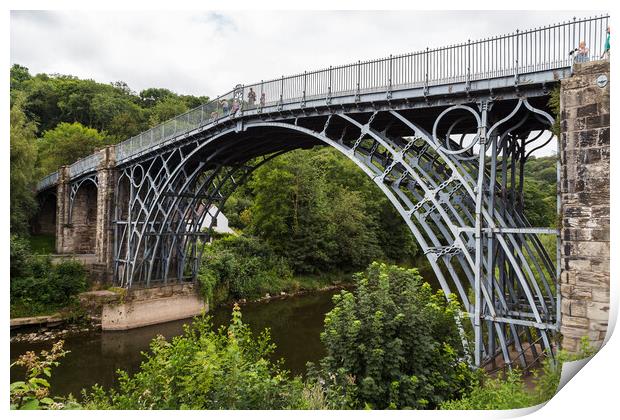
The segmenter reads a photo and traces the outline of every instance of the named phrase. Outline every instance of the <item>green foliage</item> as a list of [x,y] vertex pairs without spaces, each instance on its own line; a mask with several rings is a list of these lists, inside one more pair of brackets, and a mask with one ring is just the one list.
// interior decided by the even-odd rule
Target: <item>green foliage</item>
[[525,174],[523,191],[524,211],[527,218],[533,226],[544,227],[555,227],[557,224],[556,218],[557,206],[557,174],[556,165],[557,159],[554,155],[549,157],[529,158],[524,167]]
[[561,114],[560,91],[560,87],[558,86],[550,92],[549,103],[551,110],[555,117],[555,120],[551,130],[555,136],[559,139],[561,133],[560,122]]
[[[35,168],[36,156],[36,125],[27,119],[23,111],[24,98],[20,95],[15,99],[10,111],[10,233],[25,235],[28,231],[28,222],[36,210],[36,203],[33,192],[37,179],[38,172]],[[19,78],[19,75],[13,75],[14,66],[11,73],[11,79],[13,84],[13,77]]]
[[25,380],[11,383],[10,388],[10,408],[22,410],[39,409],[45,410],[50,409],[75,409],[81,407],[70,395],[68,398],[56,397],[50,397],[49,387],[50,389],[49,379],[52,373],[52,368],[59,365],[58,359],[63,357],[69,352],[62,349],[65,342],[59,341],[53,345],[51,351],[44,350],[38,355],[30,351],[20,356],[11,366],[19,366],[25,368],[26,372]]
[[181,99],[176,97],[168,96],[154,104],[150,109],[150,116],[149,120],[151,127],[186,112],[188,108],[185,102]]
[[50,313],[73,303],[76,295],[86,289],[86,273],[82,264],[77,261],[69,260],[53,265],[49,256],[31,255],[29,245],[25,240],[12,236],[10,244],[11,264],[10,271],[11,277],[10,284],[11,316],[20,316],[35,315],[43,313]]
[[527,407],[540,404],[548,401],[556,394],[561,376],[563,362],[577,360],[592,356],[596,352],[590,345],[587,337],[582,337],[580,351],[574,355],[570,355],[564,351],[559,351],[554,362],[552,358],[546,358],[543,363],[542,370],[534,374],[535,385],[533,390],[528,390],[518,369],[510,370],[502,377],[491,378],[487,375],[481,373],[481,379],[469,394],[458,400],[447,401],[441,404],[441,409],[454,410],[485,410],[514,409]]
[[184,335],[174,338],[169,342],[160,336],[152,341],[150,351],[137,374],[131,375],[119,371],[119,388],[107,390],[95,386],[90,392],[84,392],[84,406],[89,409],[290,409],[307,407],[303,394],[303,384],[299,378],[290,379],[288,372],[281,368],[281,363],[272,363],[269,358],[275,347],[270,341],[267,329],[255,338],[248,326],[242,322],[240,308],[235,305],[230,325],[214,331],[209,318],[204,316],[195,320],[191,326],[186,326]]
[[33,253],[38,254],[53,254],[55,251],[55,234],[32,234],[29,238],[31,248]]
[[443,402],[440,409],[451,410],[496,410],[521,408],[536,405],[536,397],[527,391],[524,384],[519,371],[515,369],[510,371],[503,377],[491,378],[487,377],[483,380],[483,384],[474,388],[468,396],[462,399]]
[[351,408],[435,408],[442,402],[462,395],[470,388],[473,376],[464,355],[455,319],[458,313],[458,304],[447,302],[441,292],[433,293],[429,285],[423,282],[416,269],[406,269],[373,262],[365,273],[355,275],[356,288],[353,293],[345,291],[334,297],[335,307],[325,316],[325,327],[321,337],[328,354],[320,363],[320,369],[315,373],[316,381],[325,385],[327,395],[340,395]]
[[46,174],[56,171],[61,166],[68,165],[83,157],[90,155],[96,150],[104,146],[109,143],[104,134],[100,133],[95,129],[86,127],[78,122],[73,123],[61,123],[53,129],[45,132],[38,143],[38,150],[39,166],[42,172]]
[[[273,251],[265,242],[253,237],[239,236],[228,236],[206,246],[198,279],[203,296],[212,304],[216,304],[228,298],[255,298],[280,288],[282,284],[290,280],[292,273],[285,259],[276,255]],[[217,295],[215,300],[214,295],[218,287],[222,287]]]
[[382,259],[403,260],[413,257],[417,252],[411,234],[384,196],[359,168],[335,150],[327,148],[318,148],[311,150],[295,151],[279,157],[255,171],[249,183],[249,188],[238,193],[235,204],[228,209],[241,211],[234,222],[244,225],[248,231],[266,241],[277,253],[286,257],[296,273],[308,273],[327,272],[337,269],[348,271],[364,267],[373,260]]

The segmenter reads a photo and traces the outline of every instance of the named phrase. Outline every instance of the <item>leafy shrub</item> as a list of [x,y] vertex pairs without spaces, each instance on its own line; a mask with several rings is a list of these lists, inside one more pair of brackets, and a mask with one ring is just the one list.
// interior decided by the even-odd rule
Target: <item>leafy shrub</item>
[[24,239],[14,235],[10,235],[10,274],[11,278],[19,278],[28,276],[30,273],[29,259],[31,254],[29,243]]
[[365,273],[357,273],[354,278],[357,288],[353,293],[344,291],[334,297],[335,308],[326,315],[324,332],[320,335],[328,353],[313,374],[315,382],[322,383],[327,394],[341,398],[340,402],[353,408],[435,408],[445,400],[457,398],[467,392],[473,381],[473,374],[465,359],[455,319],[458,309],[457,303],[448,303],[441,292],[433,293],[430,286],[423,282],[416,269],[407,269],[373,262]]
[[527,392],[519,371],[515,369],[508,372],[504,377],[493,378],[485,377],[481,385],[474,387],[470,394],[459,400],[446,401],[441,404],[441,409],[450,410],[493,410],[521,408],[531,406],[536,404],[536,399],[534,395]]
[[175,337],[169,342],[160,336],[151,342],[150,352],[135,375],[119,372],[119,388],[107,390],[97,386],[84,394],[85,407],[91,409],[281,409],[306,407],[303,384],[299,378],[290,379],[287,371],[281,369],[281,363],[271,363],[269,357],[275,347],[270,341],[270,337],[267,330],[255,338],[248,326],[242,322],[239,306],[234,307],[230,325],[214,331],[209,317],[196,318],[191,326],[186,326],[183,336]]
[[49,256],[30,255],[30,250],[25,241],[11,237],[11,273],[10,290],[12,314],[25,315],[36,314],[57,309],[72,303],[76,295],[86,289],[86,271],[80,262],[73,260],[64,261],[53,265]]
[[563,362],[582,359],[593,355],[595,351],[590,345],[587,337],[582,337],[580,352],[572,356],[561,350],[556,356],[556,363],[550,358],[545,358],[541,371],[534,374],[535,387],[533,391],[528,390],[518,369],[508,371],[504,377],[491,378],[483,374],[479,383],[472,389],[471,393],[458,400],[447,401],[441,404],[441,409],[454,410],[469,410],[514,409],[527,407],[547,402],[556,394],[561,375]]
[[273,290],[274,286],[281,284],[283,279],[288,279],[293,275],[285,259],[276,255],[266,243],[255,238],[243,236],[230,236],[214,242],[206,248],[198,278],[204,297],[213,302],[214,292],[222,285],[225,292],[219,291],[219,299],[230,297],[237,299],[242,298],[254,298]]
[[26,368],[26,376],[24,381],[19,381],[11,383],[10,388],[10,408],[23,410],[28,409],[67,409],[80,408],[80,404],[76,403],[71,395],[67,398],[57,397],[52,398],[49,391],[50,385],[48,380],[51,376],[52,367],[58,366],[59,362],[57,360],[65,356],[68,352],[63,349],[64,342],[61,340],[53,345],[51,351],[44,350],[38,355],[31,351],[27,352],[19,357],[11,366],[20,366]]

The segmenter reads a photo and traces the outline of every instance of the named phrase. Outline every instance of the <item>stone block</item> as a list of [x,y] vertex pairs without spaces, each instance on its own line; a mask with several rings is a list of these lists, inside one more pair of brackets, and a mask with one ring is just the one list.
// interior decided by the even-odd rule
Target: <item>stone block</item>
[[576,329],[588,329],[590,325],[590,321],[587,318],[568,315],[564,315],[562,319],[562,324],[564,327]]
[[588,302],[587,309],[587,316],[589,320],[596,321],[603,321],[607,322],[609,318],[609,303],[593,302]]

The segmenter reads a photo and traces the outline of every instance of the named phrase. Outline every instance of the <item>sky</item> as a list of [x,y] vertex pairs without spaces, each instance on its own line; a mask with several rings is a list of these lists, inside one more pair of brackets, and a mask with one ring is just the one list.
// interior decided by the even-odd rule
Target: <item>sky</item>
[[29,67],[31,73],[54,73],[69,74],[102,82],[125,81],[135,92],[150,87],[164,87],[179,93],[214,97],[229,90],[238,83],[246,84],[328,66],[416,51],[431,47],[447,45],[555,23],[576,17],[593,16],[602,12],[517,11],[436,11],[211,11],[129,11],[11,11],[10,61]]

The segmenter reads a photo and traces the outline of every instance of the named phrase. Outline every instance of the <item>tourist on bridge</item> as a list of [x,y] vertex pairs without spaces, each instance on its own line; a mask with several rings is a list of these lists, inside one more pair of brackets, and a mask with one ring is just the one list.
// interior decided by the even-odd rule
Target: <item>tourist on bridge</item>
[[579,46],[579,47],[569,53],[572,54],[576,53],[574,60],[574,62],[578,63],[585,62],[589,61],[589,50],[586,46],[586,45],[585,41],[580,41]]
[[256,94],[254,90],[253,92],[253,88],[250,88],[250,89],[248,93],[248,103],[250,106],[254,106],[256,99]]
[[265,94],[266,93],[262,92],[260,98],[260,107],[264,107],[265,105]]
[[608,25],[606,32],[606,39],[603,53],[601,57],[603,59],[609,59],[610,55],[610,28]]
[[232,108],[232,115],[234,116],[239,111],[240,107],[240,105],[238,99],[235,98],[233,101]]
[[229,108],[228,102],[224,99],[223,98],[220,102],[221,106],[222,106],[223,112],[224,115],[228,114]]

